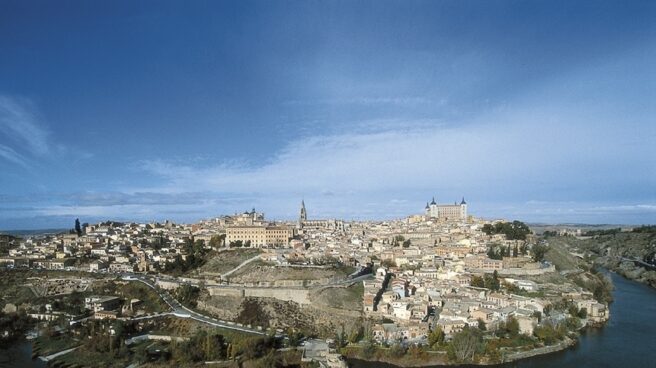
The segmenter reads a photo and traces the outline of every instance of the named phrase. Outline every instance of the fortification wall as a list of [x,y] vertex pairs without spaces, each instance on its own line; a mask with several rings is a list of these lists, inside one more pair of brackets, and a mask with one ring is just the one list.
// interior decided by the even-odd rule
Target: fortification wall
[[266,297],[280,299],[278,300],[292,301],[302,305],[305,304],[310,304],[309,290],[305,289],[301,289],[279,288],[246,288],[244,291],[244,296],[257,297]]
[[300,288],[248,287],[208,287],[209,295],[214,296],[249,297],[264,297],[273,298],[286,301],[292,301],[301,304],[310,304],[309,290]]

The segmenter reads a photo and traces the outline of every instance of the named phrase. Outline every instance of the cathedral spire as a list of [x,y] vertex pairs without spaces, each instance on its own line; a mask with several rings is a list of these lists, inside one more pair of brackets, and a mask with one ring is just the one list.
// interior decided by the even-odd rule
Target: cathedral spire
[[306,208],[304,203],[304,199],[303,198],[301,205],[300,213],[299,218],[299,222],[301,223],[307,220],[307,215]]

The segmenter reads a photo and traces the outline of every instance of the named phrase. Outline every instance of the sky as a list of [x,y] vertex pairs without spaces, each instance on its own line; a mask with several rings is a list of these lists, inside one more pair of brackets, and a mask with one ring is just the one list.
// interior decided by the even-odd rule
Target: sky
[[91,223],[105,220],[190,222],[256,208],[271,219],[297,219],[301,200],[305,200],[309,218],[394,219],[422,212],[426,202],[451,203],[466,198],[472,215],[487,218],[521,219],[526,222],[644,224],[656,221],[656,1],[207,1],[60,1],[4,0],[0,2],[0,230],[72,227],[75,219]]

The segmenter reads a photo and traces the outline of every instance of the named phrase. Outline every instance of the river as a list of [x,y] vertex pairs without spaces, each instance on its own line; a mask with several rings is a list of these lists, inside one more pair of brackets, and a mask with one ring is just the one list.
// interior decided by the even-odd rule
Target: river
[[0,349],[0,368],[42,368],[46,367],[46,363],[38,359],[31,360],[32,349],[32,345],[30,341],[23,340],[16,343],[6,349]]
[[[614,301],[610,306],[610,320],[604,328],[588,329],[579,339],[579,343],[573,347],[563,351],[496,366],[500,368],[539,368],[548,367],[569,368],[592,367],[596,368],[607,367],[656,367],[656,290],[643,284],[628,280],[616,274],[610,273],[614,286]],[[349,360],[349,367],[354,368],[392,368],[396,366],[378,363]]]

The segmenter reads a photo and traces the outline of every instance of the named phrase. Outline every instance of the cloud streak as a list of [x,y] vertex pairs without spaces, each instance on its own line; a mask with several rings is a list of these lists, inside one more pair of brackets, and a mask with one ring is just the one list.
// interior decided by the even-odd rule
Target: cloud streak
[[26,149],[31,154],[37,156],[42,156],[46,155],[50,152],[49,133],[39,122],[37,110],[31,101],[24,99],[19,99],[6,96],[0,95],[0,131],[5,138]]

